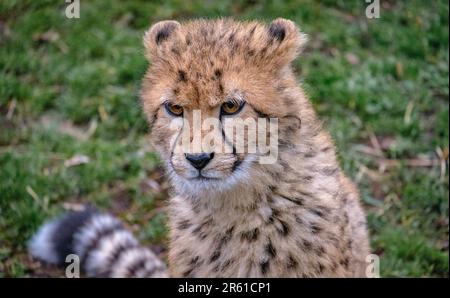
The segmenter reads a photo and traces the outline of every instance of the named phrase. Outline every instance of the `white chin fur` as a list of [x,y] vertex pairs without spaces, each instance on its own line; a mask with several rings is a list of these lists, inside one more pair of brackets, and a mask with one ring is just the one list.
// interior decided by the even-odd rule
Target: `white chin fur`
[[58,257],[57,253],[54,248],[52,238],[55,232],[58,227],[58,220],[53,220],[43,225],[34,236],[33,236],[28,245],[30,253],[35,257],[48,263],[54,264],[58,263]]

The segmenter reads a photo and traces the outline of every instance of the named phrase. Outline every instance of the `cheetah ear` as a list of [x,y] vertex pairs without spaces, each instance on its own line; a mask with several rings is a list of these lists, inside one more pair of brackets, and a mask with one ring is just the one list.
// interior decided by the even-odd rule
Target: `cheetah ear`
[[269,25],[267,30],[269,42],[272,46],[272,51],[271,53],[274,60],[281,64],[288,64],[294,60],[298,55],[301,51],[307,39],[305,34],[301,33],[299,29],[294,22],[287,19],[281,18],[277,18]]
[[150,59],[157,57],[161,52],[167,42],[174,39],[177,34],[180,24],[179,22],[171,20],[164,20],[166,21],[161,21],[152,25],[150,29],[144,34],[143,41],[146,51],[146,56]]

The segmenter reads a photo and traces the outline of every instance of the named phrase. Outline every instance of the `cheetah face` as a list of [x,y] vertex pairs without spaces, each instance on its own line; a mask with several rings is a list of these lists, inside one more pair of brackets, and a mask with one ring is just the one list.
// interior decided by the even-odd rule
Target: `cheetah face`
[[283,119],[297,108],[282,95],[283,85],[289,85],[292,81],[289,65],[297,54],[304,39],[292,21],[277,19],[268,26],[255,22],[243,23],[220,19],[215,21],[193,21],[182,25],[174,21],[164,21],[153,25],[143,38],[147,56],[151,64],[144,78],[141,93],[142,102],[151,127],[151,141],[165,162],[168,173],[175,187],[195,193],[207,188],[211,190],[223,190],[238,183],[243,183],[251,177],[251,172],[261,165],[261,158],[273,155],[265,163],[276,162],[278,143],[278,119]]

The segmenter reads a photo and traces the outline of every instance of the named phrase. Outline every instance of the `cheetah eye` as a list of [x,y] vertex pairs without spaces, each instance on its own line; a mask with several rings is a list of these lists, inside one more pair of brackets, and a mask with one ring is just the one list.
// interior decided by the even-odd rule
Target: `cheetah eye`
[[183,107],[179,105],[173,104],[169,102],[165,102],[164,105],[165,108],[167,112],[171,115],[178,117],[183,115]]
[[222,104],[221,109],[221,113],[224,115],[232,115],[237,113],[241,110],[245,103],[246,102],[241,102],[234,100],[230,100]]

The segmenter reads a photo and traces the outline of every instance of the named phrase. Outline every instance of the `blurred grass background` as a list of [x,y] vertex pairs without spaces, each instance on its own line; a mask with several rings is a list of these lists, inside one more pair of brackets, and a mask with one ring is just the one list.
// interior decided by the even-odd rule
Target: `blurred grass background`
[[140,38],[151,23],[164,19],[182,20],[200,17],[233,16],[238,19],[258,19],[267,21],[280,17],[293,19],[310,38],[304,54],[295,62],[295,71],[336,142],[344,170],[359,186],[368,215],[373,253],[380,255],[382,276],[448,276],[448,214],[449,88],[448,1],[381,1],[381,18],[369,20],[365,16],[366,1],[298,0],[275,1],[263,0],[214,1],[169,0],[159,1],[81,1],[81,19],[66,19],[64,1],[23,1],[1,0],[0,5],[0,276],[60,276],[63,272],[54,268],[44,267],[30,259],[26,252],[26,242],[43,221],[63,211],[88,202],[114,213],[126,222],[140,239],[164,256],[166,235],[164,205],[167,187],[156,156],[150,151],[146,139],[147,128],[137,97],[141,78],[147,66]]

